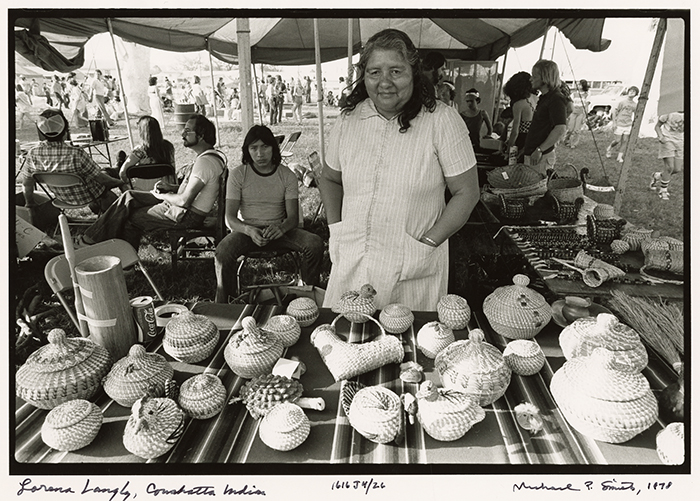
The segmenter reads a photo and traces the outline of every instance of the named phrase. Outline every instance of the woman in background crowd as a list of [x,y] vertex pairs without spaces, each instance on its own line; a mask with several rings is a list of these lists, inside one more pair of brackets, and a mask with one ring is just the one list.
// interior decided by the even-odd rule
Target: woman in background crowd
[[509,152],[511,147],[515,146],[518,148],[517,157],[517,162],[522,164],[525,141],[530,128],[537,103],[537,97],[532,86],[531,75],[526,72],[518,72],[511,77],[506,83],[503,90],[505,94],[510,99],[512,114],[511,131],[504,145],[505,153]]

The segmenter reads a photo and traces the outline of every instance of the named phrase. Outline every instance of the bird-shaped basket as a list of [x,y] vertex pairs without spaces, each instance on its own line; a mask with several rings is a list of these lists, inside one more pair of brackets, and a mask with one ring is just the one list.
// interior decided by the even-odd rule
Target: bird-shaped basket
[[282,375],[265,374],[254,378],[243,385],[239,392],[239,396],[230,399],[229,404],[243,402],[253,418],[258,419],[269,413],[272,408],[282,403],[288,402],[293,403],[300,407],[321,411],[325,409],[325,402],[321,397],[313,398],[302,397],[303,387],[299,381]]
[[360,383],[349,381],[344,381],[341,385],[341,405],[351,425],[356,431],[369,440],[376,443],[385,444],[393,441],[400,442],[404,436],[404,410],[399,396],[387,388],[380,386],[365,386]]
[[136,401],[132,407],[131,414],[124,429],[123,442],[126,449],[133,454],[145,459],[153,459],[166,453],[175,445],[184,432],[185,414],[178,406],[176,402],[169,398],[146,396]]
[[476,402],[473,396],[458,391],[439,388],[431,381],[424,381],[416,395],[417,403],[417,418],[426,433],[438,441],[451,441],[459,439],[471,429],[473,425],[485,419],[485,411]]
[[240,321],[243,329],[232,336],[224,351],[225,360],[234,373],[241,377],[250,379],[270,372],[283,353],[283,348],[281,343],[275,335],[263,330],[258,327],[254,318],[249,316]]
[[365,284],[358,290],[348,291],[342,294],[338,300],[332,307],[332,312],[343,315],[351,322],[362,323],[366,322],[376,311],[375,301],[376,291],[371,284]]

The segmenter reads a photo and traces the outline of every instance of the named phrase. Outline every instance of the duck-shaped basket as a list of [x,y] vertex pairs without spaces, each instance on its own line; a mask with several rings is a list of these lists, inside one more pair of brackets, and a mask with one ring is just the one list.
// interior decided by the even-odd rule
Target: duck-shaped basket
[[350,322],[362,323],[366,322],[376,311],[375,301],[376,291],[370,284],[364,284],[358,291],[350,291],[343,293],[336,303],[332,307],[332,312],[345,316]]
[[485,419],[485,411],[475,401],[474,397],[465,393],[454,390],[447,390],[436,387],[432,381],[424,381],[416,395],[417,401],[417,418],[426,433],[438,441],[451,441],[459,439],[471,429],[473,425]]
[[475,329],[469,332],[469,339],[457,341],[451,344],[439,353],[435,360],[435,368],[440,376],[443,387],[467,393],[475,398],[479,406],[485,406],[492,403],[504,394],[511,380],[511,370],[506,364],[500,351],[494,346],[484,341],[484,332],[480,329]]
[[243,329],[232,336],[224,351],[225,360],[234,373],[241,377],[249,379],[269,373],[282,355],[283,351],[282,344],[276,336],[259,328],[254,318],[249,316],[240,321]]
[[312,344],[318,351],[327,367],[336,381],[346,380],[378,368],[390,363],[400,363],[404,357],[404,350],[401,341],[395,336],[386,335],[382,326],[375,318],[365,315],[369,319],[376,323],[381,331],[380,335],[372,341],[360,344],[351,344],[340,339],[335,332],[335,323],[344,315],[338,315],[331,324],[324,324],[319,326],[312,332],[310,340]]
[[169,398],[146,396],[136,401],[132,407],[131,414],[124,429],[123,444],[130,453],[145,459],[153,459],[166,453],[175,445],[184,432],[185,418],[184,412],[180,409],[175,401]]
[[260,424],[259,431],[260,439],[270,448],[280,451],[289,451],[301,445],[307,438],[311,430],[309,419],[301,408],[296,404],[289,402],[283,402],[271,409],[263,418]]
[[638,334],[635,330],[620,322],[614,315],[607,313],[602,313],[595,317],[587,317],[578,319],[561,331],[558,341],[567,360],[578,357],[591,355],[594,349],[602,347],[612,352],[617,362],[635,372],[640,372],[648,365],[648,354]]
[[49,343],[33,352],[17,371],[15,378],[17,396],[40,409],[51,409],[67,401],[78,399],[88,399],[94,395],[100,387],[103,378],[109,371],[112,364],[112,359],[107,349],[87,338],[68,338],[62,329],[52,329],[47,336]]
[[288,347],[293,345],[299,340],[301,332],[301,328],[296,318],[290,315],[275,315],[268,319],[262,328],[262,329],[275,335],[276,335],[283,347]]
[[207,358],[214,350],[219,340],[219,332],[215,324],[205,316],[194,313],[188,310],[173,317],[166,325],[163,343],[164,351],[178,361],[188,363],[197,363]]
[[651,426],[658,418],[658,404],[647,380],[641,373],[631,371],[617,362],[614,353],[604,348],[597,348],[589,355],[568,360],[553,376],[550,385],[551,394],[567,421],[579,432],[597,440],[612,443],[620,443],[628,441]]
[[129,408],[140,398],[149,394],[153,396],[163,396],[165,389],[165,383],[173,378],[174,370],[168,361],[160,354],[147,352],[143,345],[135,344],[130,349],[128,355],[115,363],[103,381],[103,386],[107,394],[120,405]]
[[202,373],[191,377],[183,382],[179,391],[178,402],[183,411],[194,419],[208,419],[218,414],[224,408],[226,401],[226,391],[225,387],[221,381],[216,375],[208,373]]
[[373,442],[383,444],[395,441],[400,441],[404,435],[404,410],[399,396],[387,388],[380,386],[371,386],[367,387],[359,383],[351,381],[344,381],[341,385],[341,405],[352,427],[364,437]]
[[80,449],[90,444],[98,434],[103,421],[103,416],[99,407],[95,403],[82,399],[68,401],[53,408],[47,415],[41,428],[41,437],[45,444],[54,449],[61,451],[72,451]]

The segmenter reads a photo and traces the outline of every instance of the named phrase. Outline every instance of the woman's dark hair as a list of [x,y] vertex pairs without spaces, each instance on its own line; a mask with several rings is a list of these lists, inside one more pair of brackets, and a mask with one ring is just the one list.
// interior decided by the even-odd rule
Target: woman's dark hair
[[150,76],[148,82],[150,86],[156,85],[157,81],[157,77],[153,76]]
[[585,92],[587,92],[588,91],[590,87],[587,81],[588,80],[582,79],[579,83],[579,87],[580,91]]
[[506,83],[503,88],[503,93],[511,99],[511,105],[520,100],[529,98],[535,92],[532,86],[531,75],[524,70],[513,75]]
[[369,97],[364,80],[366,67],[370,57],[376,50],[392,50],[401,54],[411,67],[413,80],[413,90],[411,96],[398,117],[400,127],[399,132],[406,132],[410,127],[410,121],[417,116],[423,106],[431,113],[436,109],[436,100],[434,88],[423,74],[418,52],[410,38],[404,32],[394,29],[386,29],[375,34],[367,42],[363,50],[356,68],[358,72],[358,79],[354,84],[353,90],[347,98],[346,104],[342,109],[343,113],[353,111],[357,105]]
[[139,131],[139,136],[148,156],[158,163],[171,163],[174,149],[173,145],[169,141],[164,140],[159,123],[154,117],[145,115],[139,118],[137,124]]
[[275,166],[279,166],[282,158],[279,143],[269,128],[263,125],[253,125],[248,132],[244,140],[242,147],[242,163],[250,166],[255,165],[249,152],[249,148],[251,144],[260,139],[265,144],[273,148],[271,163]]

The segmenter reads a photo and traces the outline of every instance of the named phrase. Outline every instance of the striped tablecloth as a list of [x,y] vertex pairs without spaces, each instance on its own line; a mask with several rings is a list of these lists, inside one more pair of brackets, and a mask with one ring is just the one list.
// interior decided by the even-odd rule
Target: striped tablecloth
[[[460,439],[452,442],[436,441],[423,432],[419,425],[408,425],[403,444],[376,444],[364,438],[350,426],[339,401],[340,383],[336,383],[308,339],[315,326],[333,321],[335,315],[325,308],[314,325],[303,329],[300,341],[287,350],[285,357],[297,356],[307,365],[307,371],[301,378],[305,396],[325,398],[325,411],[306,411],[312,426],[308,439],[296,449],[286,452],[274,451],[263,444],[257,434],[259,422],[253,419],[242,404],[227,405],[220,414],[207,420],[188,420],[183,436],[170,452],[151,462],[160,463],[361,463],[418,464],[573,464],[648,465],[661,464],[655,449],[655,436],[663,425],[657,422],[651,428],[624,444],[607,444],[587,438],[570,427],[554,404],[548,388],[552,375],[565,361],[558,346],[559,327],[552,323],[536,337],[547,357],[547,363],[538,375],[523,377],[514,374],[506,395],[485,408],[487,417]],[[75,452],[65,453],[48,448],[41,440],[40,430],[47,411],[37,409],[18,400],[15,413],[15,460],[19,463],[105,463],[146,462],[125,450],[122,441],[122,433],[130,412],[99,391],[94,400],[104,413],[104,424],[92,444]],[[147,348],[162,354],[172,363],[179,383],[195,374],[205,372],[219,375],[230,396],[237,395],[244,380],[232,373],[224,359],[224,349],[233,330],[240,329],[241,318],[252,314],[260,325],[271,316],[283,312],[276,306],[226,305],[199,303],[194,308],[195,312],[207,315],[221,330],[220,342],[213,355],[198,364],[178,363],[163,352],[162,338],[157,338]],[[415,312],[416,320],[412,328],[402,335],[406,360],[415,360],[424,367],[426,377],[439,383],[439,378],[433,369],[433,361],[423,356],[415,347],[415,335],[423,324],[436,318],[435,312]],[[399,365],[391,364],[356,378],[365,385],[382,385],[399,394],[406,391],[416,392],[418,384],[402,382],[398,377]],[[544,419],[544,429],[535,435],[517,425],[513,408],[526,400],[538,407]],[[377,326],[372,322],[355,325],[341,318],[336,325],[337,333],[352,342],[368,340],[377,334]],[[644,373],[655,391],[659,391],[672,381],[673,371],[650,351],[650,362]],[[475,311],[469,328],[482,327],[489,341],[503,351],[507,340],[494,333],[481,313]],[[455,331],[457,339],[467,338],[467,330]]]

